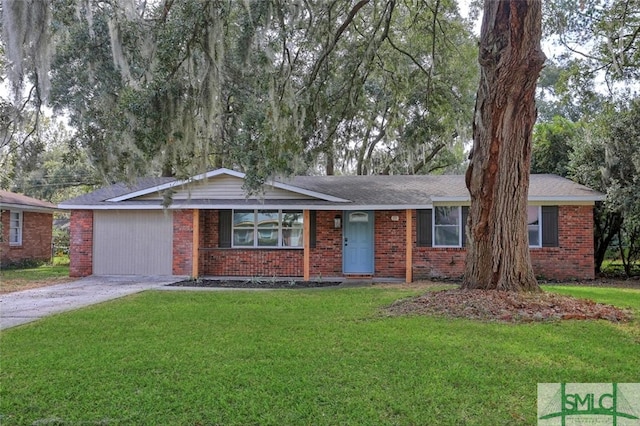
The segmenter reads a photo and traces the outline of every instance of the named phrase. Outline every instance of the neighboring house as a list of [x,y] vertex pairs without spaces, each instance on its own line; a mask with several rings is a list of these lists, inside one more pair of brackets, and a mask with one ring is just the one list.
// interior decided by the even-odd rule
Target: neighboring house
[[52,252],[52,235],[53,213],[57,208],[54,204],[11,192],[0,190],[0,209],[2,229],[0,241],[0,265],[4,266],[12,264],[17,264],[30,261],[50,261]]
[[[462,176],[443,175],[383,176],[302,176],[265,185],[261,194],[248,198],[243,188],[245,174],[226,169],[219,169],[185,180],[161,178],[141,180],[131,187],[117,184],[59,204],[60,209],[71,209],[71,276],[113,274],[147,274],[192,276],[297,277],[309,280],[331,277],[365,277],[413,279],[432,277],[458,277],[463,274],[466,251],[465,225],[470,198]],[[602,194],[555,175],[531,175],[528,218],[532,261],[536,275],[550,279],[590,279],[594,277],[593,240],[593,205],[604,198]],[[169,208],[163,209],[163,198],[173,200]]]

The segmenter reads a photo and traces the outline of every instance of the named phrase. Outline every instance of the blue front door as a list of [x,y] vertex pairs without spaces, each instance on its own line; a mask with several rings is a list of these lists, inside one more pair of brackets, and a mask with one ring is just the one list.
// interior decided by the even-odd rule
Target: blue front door
[[343,272],[346,274],[374,274],[374,232],[373,213],[369,211],[346,211],[344,219],[343,260]]

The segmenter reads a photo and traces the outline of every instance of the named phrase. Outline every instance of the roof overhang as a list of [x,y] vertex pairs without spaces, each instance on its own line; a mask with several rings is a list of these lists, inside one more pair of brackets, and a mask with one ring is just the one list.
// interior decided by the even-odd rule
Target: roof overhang
[[[390,210],[400,210],[429,209],[433,207],[433,204],[400,205],[355,205],[351,204],[347,205],[343,203],[337,204],[314,204],[298,203],[294,204],[286,203],[245,203],[240,202],[220,205],[205,203],[174,203],[166,208],[168,210],[182,210],[186,209],[211,210],[267,209],[288,210],[348,211],[359,210],[371,210],[375,211]],[[111,205],[107,204],[93,205],[59,205],[60,209],[77,210],[161,210],[166,209],[161,204],[135,204],[125,204]]]
[[21,204],[7,203],[2,203],[0,206],[0,210],[19,210],[29,212],[49,213],[53,213],[59,209],[55,207],[50,208],[46,207],[33,206]]
[[[593,195],[589,196],[528,196],[528,202],[545,203],[551,203],[561,205],[565,204],[586,203],[593,203],[597,201],[604,201],[606,197],[603,195]],[[470,203],[470,196],[444,197],[433,196],[432,199],[433,203],[438,203],[440,204],[449,202],[454,203]]]
[[528,201],[541,202],[553,202],[557,204],[565,203],[569,203],[592,202],[603,201],[606,199],[606,195],[592,195],[590,196],[568,196],[564,197],[556,196],[558,197],[542,196],[530,196]]

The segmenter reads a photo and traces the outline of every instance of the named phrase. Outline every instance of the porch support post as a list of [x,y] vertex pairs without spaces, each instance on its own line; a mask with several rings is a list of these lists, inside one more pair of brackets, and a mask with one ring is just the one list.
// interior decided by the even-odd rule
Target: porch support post
[[199,209],[193,209],[192,244],[192,275],[194,278],[199,276],[199,255],[200,229],[199,231],[200,220]]
[[407,208],[406,213],[406,277],[405,279],[407,283],[411,283],[413,280],[412,266],[413,264],[412,254],[413,250],[412,249],[413,239],[412,210]]
[[310,280],[310,210],[304,210],[303,213],[303,278],[306,282]]

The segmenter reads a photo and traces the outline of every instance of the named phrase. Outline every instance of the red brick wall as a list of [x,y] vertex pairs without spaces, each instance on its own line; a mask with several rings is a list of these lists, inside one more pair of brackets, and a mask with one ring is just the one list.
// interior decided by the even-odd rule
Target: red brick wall
[[591,279],[595,278],[593,220],[593,206],[570,206],[559,206],[559,247],[531,248],[531,260],[536,275],[542,278],[556,280],[579,279]]
[[[556,280],[587,279],[594,279],[593,236],[593,206],[568,206],[559,206],[559,247],[535,248],[530,249],[532,265],[537,276],[541,278]],[[461,277],[464,273],[464,265],[466,257],[466,248],[446,248],[416,247],[414,239],[413,258],[413,269],[414,279],[434,277]],[[414,212],[414,229],[413,234],[415,237],[416,216]]]
[[337,215],[341,217],[344,222],[346,216],[340,211],[316,211],[316,247],[310,250],[310,278],[315,279],[322,277],[337,277],[342,276],[342,249],[343,229],[334,229],[334,219]]
[[[377,277],[392,278],[406,278],[406,210],[394,210],[392,211],[375,211],[374,231],[375,245],[374,257],[375,261],[375,274]],[[397,216],[397,222],[391,219]]]
[[278,276],[287,277],[303,277],[303,249],[219,249],[208,253],[207,269],[203,273],[204,275],[227,276],[268,277]]
[[172,270],[174,275],[192,275],[193,239],[193,210],[175,210],[173,213],[173,255]]
[[13,246],[9,244],[10,224],[10,214],[9,210],[3,210],[1,214],[2,232],[2,240],[0,243],[0,264],[5,265],[17,263],[30,260],[39,261],[51,261],[51,255],[52,233],[53,215],[51,213],[31,212],[23,212],[22,219],[22,244],[18,246]]
[[420,247],[414,247],[413,258],[413,274],[414,280],[436,277],[443,277],[456,278],[460,277],[464,274],[466,255],[466,249],[462,248],[442,248]]
[[[303,251],[298,249],[224,249],[218,247],[218,212],[214,210],[200,212],[200,269],[202,275],[227,276],[284,276],[299,277],[303,275]],[[561,280],[574,279],[592,279],[594,275],[593,254],[593,211],[591,206],[559,206],[559,248],[531,248],[532,264],[537,275],[544,278]],[[383,278],[404,278],[406,273],[405,255],[406,251],[406,210],[375,211],[375,276]],[[336,215],[344,216],[340,211],[316,211],[316,247],[310,250],[310,274],[312,278],[342,276],[342,229],[334,229],[333,220]],[[465,270],[466,248],[437,248],[416,246],[416,214],[414,210],[412,219],[413,231],[413,273],[415,279],[434,277],[461,277]],[[174,212],[174,274],[189,275],[191,271],[192,211]],[[397,221],[390,220],[394,216],[399,216]]]
[[89,210],[73,210],[71,213],[70,226],[70,270],[69,275],[72,277],[82,277],[91,275],[93,272],[92,268],[93,252],[93,211]]
[[199,237],[200,245],[199,268],[201,275],[224,276],[269,277],[277,276],[288,277],[303,277],[303,249],[253,249],[219,248],[219,212],[215,210],[202,210],[200,214],[200,233]]

